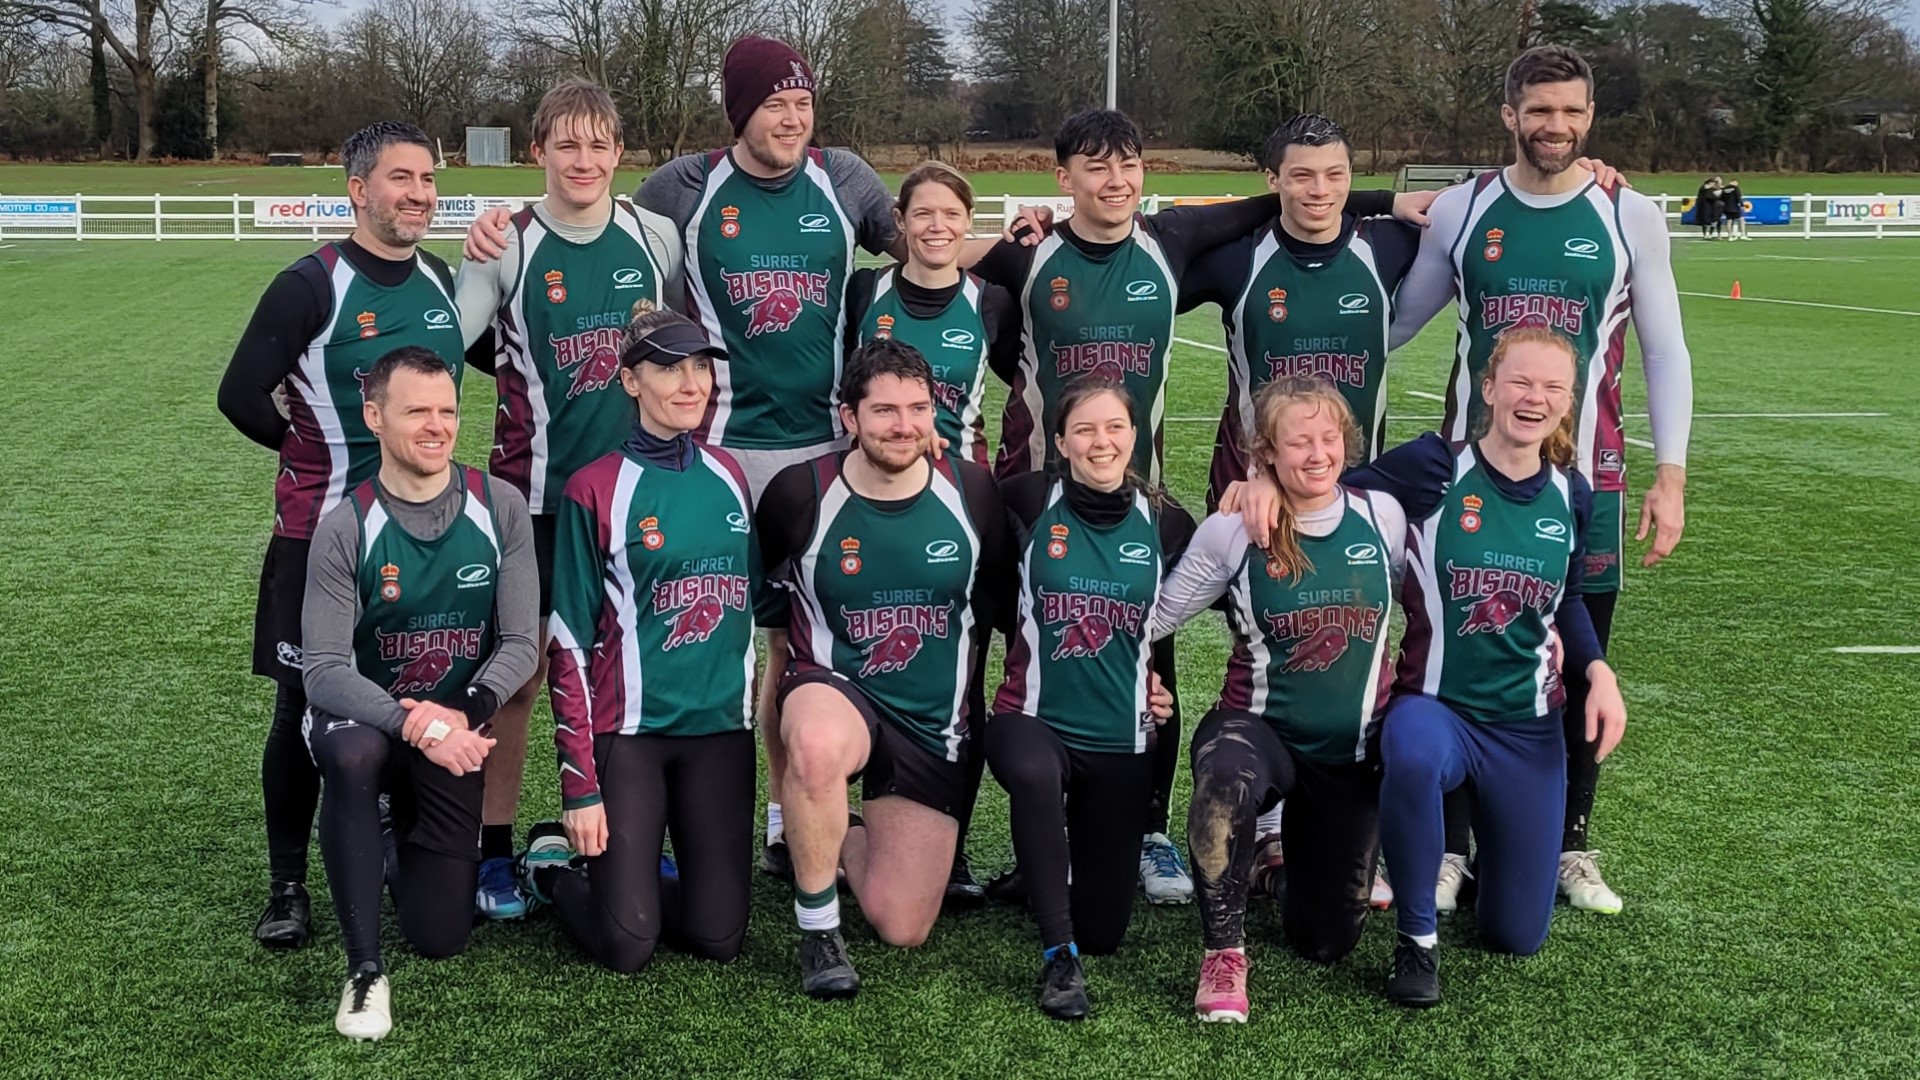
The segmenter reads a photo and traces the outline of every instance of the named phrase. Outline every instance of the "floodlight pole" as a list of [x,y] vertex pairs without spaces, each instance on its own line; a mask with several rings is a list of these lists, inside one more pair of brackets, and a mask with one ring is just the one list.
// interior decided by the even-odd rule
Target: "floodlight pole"
[[1117,109],[1117,44],[1119,0],[1109,0],[1107,76],[1106,108],[1110,110]]

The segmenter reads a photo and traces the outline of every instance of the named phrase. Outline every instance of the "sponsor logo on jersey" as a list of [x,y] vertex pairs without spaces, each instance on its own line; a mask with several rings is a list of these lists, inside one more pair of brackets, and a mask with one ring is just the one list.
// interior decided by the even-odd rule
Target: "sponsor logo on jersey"
[[1287,672],[1326,671],[1345,654],[1352,640],[1372,643],[1377,637],[1384,612],[1382,607],[1345,604],[1326,604],[1279,612],[1263,612],[1267,635],[1277,642],[1292,642],[1282,669]]
[[747,533],[749,529],[749,523],[745,514],[737,511],[726,514],[726,521],[732,533]]
[[945,639],[949,637],[953,602],[938,605],[922,604],[887,605],[871,608],[851,610],[841,606],[840,613],[850,639],[857,645],[864,646],[864,659],[858,677],[902,671],[907,668],[922,649],[927,639]]
[[1504,230],[1497,228],[1490,228],[1485,235],[1485,241],[1483,249],[1483,256],[1486,262],[1498,262],[1503,253]]
[[881,314],[875,318],[875,329],[873,337],[877,340],[886,340],[892,338],[892,333],[896,320],[891,314]]
[[381,582],[379,589],[379,595],[381,599],[389,603],[397,601],[401,595],[401,589],[399,581],[400,571],[397,565],[390,562],[379,568],[379,575]]
[[830,273],[784,270],[751,270],[742,272],[722,272],[729,303],[736,307],[746,307],[747,321],[743,336],[752,338],[764,333],[779,333],[789,330],[808,303],[825,310],[829,305]]
[[459,589],[482,587],[491,583],[492,567],[481,563],[473,563],[460,567],[455,574]]
[[1068,293],[1069,281],[1065,276],[1058,276],[1050,280],[1051,293],[1049,303],[1052,309],[1057,312],[1064,312],[1068,307],[1070,302]]
[[374,312],[368,311],[362,311],[356,317],[356,321],[359,327],[358,336],[363,339],[369,339],[377,336],[379,331],[376,325],[376,316]]
[[1128,542],[1120,545],[1117,550],[1122,563],[1134,565],[1151,565],[1153,561],[1153,554],[1152,549],[1148,544],[1137,542]]
[[862,566],[862,561],[859,553],[860,549],[860,542],[857,538],[849,537],[839,541],[842,552],[839,564],[842,573],[849,576],[858,574]]
[[1540,327],[1560,330],[1570,335],[1579,335],[1584,325],[1588,300],[1541,292],[1523,292],[1500,295],[1483,295],[1481,299],[1481,319],[1483,328],[1497,332],[1528,327]]
[[1350,566],[1377,565],[1379,561],[1379,549],[1377,545],[1370,543],[1354,543],[1344,550]]
[[722,208],[720,212],[722,220],[720,228],[720,232],[723,237],[729,239],[737,238],[741,233],[740,210],[734,206],[727,206]]
[[1053,628],[1056,644],[1051,654],[1051,660],[1096,657],[1119,632],[1138,637],[1145,617],[1146,605],[1099,594],[1080,592],[1053,592],[1039,590],[1042,625]]
[[303,667],[303,651],[301,646],[285,641],[276,643],[276,658],[284,666],[299,669]]
[[583,394],[603,390],[617,378],[619,366],[619,344],[623,330],[613,327],[603,327],[568,335],[549,335],[547,341],[557,369],[562,372],[572,371],[572,378],[566,396],[569,401]]
[[1068,545],[1067,541],[1070,531],[1069,527],[1063,524],[1055,524],[1050,527],[1050,538],[1046,547],[1046,552],[1049,557],[1057,560],[1065,557],[1068,551]]
[[1287,291],[1282,288],[1274,288],[1269,291],[1268,296],[1270,302],[1268,313],[1270,320],[1277,323],[1285,321],[1288,315],[1286,304]]
[[1610,448],[1599,449],[1597,472],[1604,474],[1608,474],[1616,477],[1623,476],[1625,472],[1625,461],[1621,450]]
[[659,527],[659,519],[655,516],[650,515],[642,518],[637,522],[643,546],[650,551],[656,551],[663,547],[665,540],[664,535]]
[[830,218],[824,214],[815,213],[800,216],[797,220],[800,230],[804,234],[817,234],[830,232]]
[[388,691],[397,696],[417,695],[434,691],[449,673],[456,659],[477,660],[481,658],[487,626],[483,623],[475,627],[459,627],[389,633],[376,629],[375,636],[379,660],[384,663],[401,662]]
[[943,348],[970,349],[974,347],[978,339],[976,333],[960,328],[949,328],[941,334]]
[[1453,602],[1468,601],[1466,616],[1457,632],[1462,636],[1483,632],[1503,634],[1519,614],[1529,608],[1543,615],[1553,606],[1559,591],[1559,585],[1523,571],[1494,567],[1463,567],[1449,561],[1446,567],[1449,584],[1449,597]]
[[655,582],[652,587],[652,611],[668,622],[668,633],[662,645],[663,651],[670,651],[684,645],[707,641],[720,626],[728,609],[743,612],[748,608],[750,586],[748,578],[739,575],[706,573]]
[[1462,500],[1463,510],[1459,519],[1460,528],[1469,533],[1477,532],[1481,526],[1482,520],[1480,514],[1483,504],[1482,500],[1478,495],[1468,494]]
[[1057,375],[1062,380],[1085,374],[1121,382],[1127,375],[1148,376],[1157,352],[1156,342],[1150,340],[1145,343],[1110,341],[1052,345]]
[[550,303],[555,304],[565,303],[568,294],[564,282],[564,276],[562,271],[556,269],[545,272],[544,278],[546,285],[546,296]]
[[1594,240],[1582,237],[1568,238],[1564,243],[1564,256],[1596,261],[1599,257],[1600,244]]
[[612,276],[615,289],[620,290],[639,288],[644,287],[643,272],[636,268],[624,268],[613,271]]
[[444,309],[432,309],[424,312],[424,320],[429,329],[453,329],[451,313]]
[[1539,518],[1535,524],[1537,538],[1555,542],[1563,542],[1568,538],[1569,526],[1564,520],[1549,518]]
[[1324,379],[1331,382],[1358,387],[1366,386],[1366,372],[1371,353],[1312,352],[1278,355],[1268,352],[1264,355],[1270,379],[1293,377]]
[[1338,306],[1341,314],[1363,314],[1369,311],[1372,302],[1370,297],[1360,293],[1350,293],[1339,297]]
[[935,564],[954,563],[959,561],[959,543],[950,539],[943,539],[929,542],[925,547],[928,565]]
[[1156,281],[1142,279],[1128,283],[1125,289],[1128,302],[1138,302],[1153,301],[1159,299],[1159,285]]

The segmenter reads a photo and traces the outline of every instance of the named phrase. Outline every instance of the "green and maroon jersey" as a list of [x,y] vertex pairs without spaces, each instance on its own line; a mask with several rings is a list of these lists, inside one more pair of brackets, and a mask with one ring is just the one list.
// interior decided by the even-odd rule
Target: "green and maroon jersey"
[[1149,666],[1152,644],[1146,630],[1166,562],[1153,509],[1143,493],[1135,493],[1130,513],[1107,528],[1090,524],[1073,511],[1059,481],[1052,482],[1024,549],[1017,553],[1020,571],[1015,632],[1009,637],[1004,680],[993,702],[994,712],[1024,712],[1045,721],[1068,747],[1090,752],[1144,753],[1155,724],[1148,707]]
[[1547,327],[1573,340],[1580,360],[1574,401],[1578,455],[1575,463],[1597,491],[1625,491],[1625,452],[1620,383],[1630,309],[1631,263],[1621,221],[1619,189],[1610,193],[1591,182],[1572,200],[1550,207],[1529,206],[1508,187],[1502,170],[1478,176],[1462,229],[1452,240],[1450,254],[1455,270],[1460,320],[1443,432],[1455,442],[1474,437],[1485,418],[1480,383],[1499,334],[1521,325]]
[[633,401],[619,386],[619,342],[637,299],[661,303],[662,274],[631,206],[615,200],[607,228],[590,244],[575,243],[548,229],[530,208],[512,216],[512,226],[519,232],[520,265],[515,288],[496,314],[499,400],[490,470],[526,494],[532,514],[554,513],[566,482],[575,470],[616,449],[633,427]]
[[898,267],[881,270],[875,279],[873,297],[860,321],[858,335],[860,344],[885,337],[901,341],[920,351],[932,368],[934,379],[931,389],[936,407],[936,431],[950,443],[950,451],[983,466],[988,465],[982,402],[988,354],[988,332],[982,314],[982,283],[972,275],[963,275],[959,294],[938,317],[916,318],[902,301],[894,283]]
[[496,633],[495,596],[501,564],[500,530],[486,496],[485,476],[475,469],[454,466],[455,482],[463,484],[460,511],[454,523],[433,540],[419,540],[390,518],[377,498],[377,478],[360,483],[351,496],[359,526],[358,586],[361,612],[352,636],[356,670],[395,696],[450,704],[462,701],[465,690],[493,652]]
[[686,229],[689,303],[712,339],[727,348],[728,359],[717,364],[713,396],[701,437],[710,444],[751,449],[794,449],[823,444],[844,434],[834,400],[842,366],[846,286],[854,257],[856,233],[837,198],[823,151],[811,149],[790,183],[768,191],[737,170],[726,150],[710,153],[698,205]]
[[1347,244],[1333,257],[1309,262],[1287,250],[1274,228],[1265,231],[1254,246],[1245,287],[1232,305],[1222,305],[1228,350],[1228,393],[1212,470],[1211,490],[1217,495],[1229,483],[1247,478],[1247,430],[1254,415],[1253,397],[1261,387],[1279,377],[1326,379],[1339,391],[1352,410],[1364,441],[1357,465],[1369,461],[1383,449],[1386,417],[1386,370],[1392,294],[1374,257],[1373,235],[1379,223],[1364,219],[1357,223]]
[[1025,336],[1020,364],[1006,404],[996,476],[1002,479],[1045,468],[1058,457],[1051,437],[1057,400],[1064,386],[1076,377],[1092,375],[1124,382],[1145,422],[1135,444],[1134,467],[1140,476],[1159,481],[1164,440],[1165,383],[1174,327],[1177,283],[1160,242],[1138,215],[1130,236],[1102,257],[1091,256],[1055,232],[1034,248],[1030,269],[1015,298],[1022,308]]
[[[1333,763],[1365,760],[1369,738],[1385,709],[1392,676],[1387,646],[1392,591],[1390,541],[1382,535],[1368,493],[1344,488],[1345,512],[1334,532],[1322,537],[1299,534],[1297,539],[1312,568],[1288,568],[1241,536],[1245,548],[1238,570],[1227,586],[1227,618],[1235,637],[1220,698],[1220,707],[1253,713],[1267,720],[1287,743],[1309,759]],[[1293,570],[1301,570],[1300,581],[1291,581]]]
[[307,257],[320,261],[331,287],[332,308],[319,334],[308,344],[284,385],[289,426],[280,450],[280,469],[275,486],[275,535],[309,540],[321,518],[379,470],[380,446],[363,421],[363,382],[380,357],[400,346],[423,346],[447,361],[458,387],[464,367],[463,343],[452,297],[452,278],[444,263],[423,252],[416,252],[414,272],[401,285],[386,289],[360,274],[332,243]]
[[1400,591],[1407,624],[1401,644],[1395,691],[1434,696],[1464,717],[1477,722],[1519,721],[1540,717],[1565,700],[1556,658],[1555,617],[1563,597],[1578,535],[1572,481],[1566,471],[1544,464],[1550,475],[1531,499],[1521,500],[1501,492],[1469,443],[1454,447],[1452,480],[1434,509],[1409,523],[1407,568]]
[[966,693],[972,666],[975,584],[983,549],[981,526],[970,513],[957,469],[965,468],[946,456],[932,463],[927,488],[911,499],[882,505],[855,493],[842,475],[844,453],[825,455],[803,466],[813,474],[814,526],[803,546],[789,556],[786,582],[791,594],[789,638],[794,670],[830,670],[852,681],[881,715],[929,751],[949,761],[958,761],[969,723]]
[[751,534],[751,508],[744,475],[726,452],[696,445],[693,462],[678,472],[616,450],[576,471],[565,488],[556,523],[549,682],[555,717],[563,802],[568,809],[594,804],[601,796],[593,755],[593,738],[605,734],[696,736],[749,728],[753,711],[755,608],[765,610],[759,552]]

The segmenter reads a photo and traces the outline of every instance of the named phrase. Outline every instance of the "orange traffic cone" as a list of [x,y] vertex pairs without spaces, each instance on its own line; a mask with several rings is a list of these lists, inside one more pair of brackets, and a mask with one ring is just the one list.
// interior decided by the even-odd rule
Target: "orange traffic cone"
[[1740,282],[1736,279],[1732,284],[1730,298],[1735,299],[1741,299],[1742,295],[1741,286]]

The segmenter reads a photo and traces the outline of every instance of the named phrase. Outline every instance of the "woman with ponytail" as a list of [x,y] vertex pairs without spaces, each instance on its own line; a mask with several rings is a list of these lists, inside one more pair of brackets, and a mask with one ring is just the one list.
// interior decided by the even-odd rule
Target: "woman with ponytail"
[[[1478,842],[1478,922],[1483,944],[1496,951],[1529,956],[1544,944],[1555,899],[1567,781],[1562,672],[1582,672],[1588,683],[1583,732],[1602,759],[1619,743],[1627,720],[1623,699],[1581,597],[1584,544],[1592,496],[1586,480],[1572,469],[1576,358],[1572,343],[1546,328],[1524,327],[1501,335],[1479,388],[1489,415],[1473,441],[1454,445],[1431,433],[1388,453],[1345,479],[1350,484],[1392,494],[1409,517],[1407,567],[1399,586],[1406,619],[1393,694],[1381,732],[1380,832],[1390,873],[1397,882],[1435,881],[1443,854],[1442,795],[1471,780],[1476,796],[1474,826]],[[1427,1006],[1438,1002],[1434,894],[1426,889],[1402,888],[1397,898],[1398,941],[1387,986],[1387,997],[1405,1006]]]
[[1406,516],[1393,496],[1345,487],[1338,480],[1362,444],[1350,407],[1335,387],[1321,380],[1282,378],[1264,384],[1253,398],[1252,455],[1278,484],[1278,522],[1269,552],[1253,546],[1238,513],[1215,513],[1204,522],[1163,590],[1150,632],[1165,635],[1224,595],[1234,642],[1219,700],[1195,730],[1191,755],[1193,787],[1187,826],[1206,945],[1194,1005],[1201,1020],[1246,1022],[1249,1010],[1244,918],[1261,814],[1288,800],[1279,840],[1287,871],[1283,923],[1289,944],[1308,959],[1331,964],[1350,952],[1361,934],[1375,858],[1379,774],[1376,733],[1385,704],[1388,618],[1394,581],[1403,563]]

